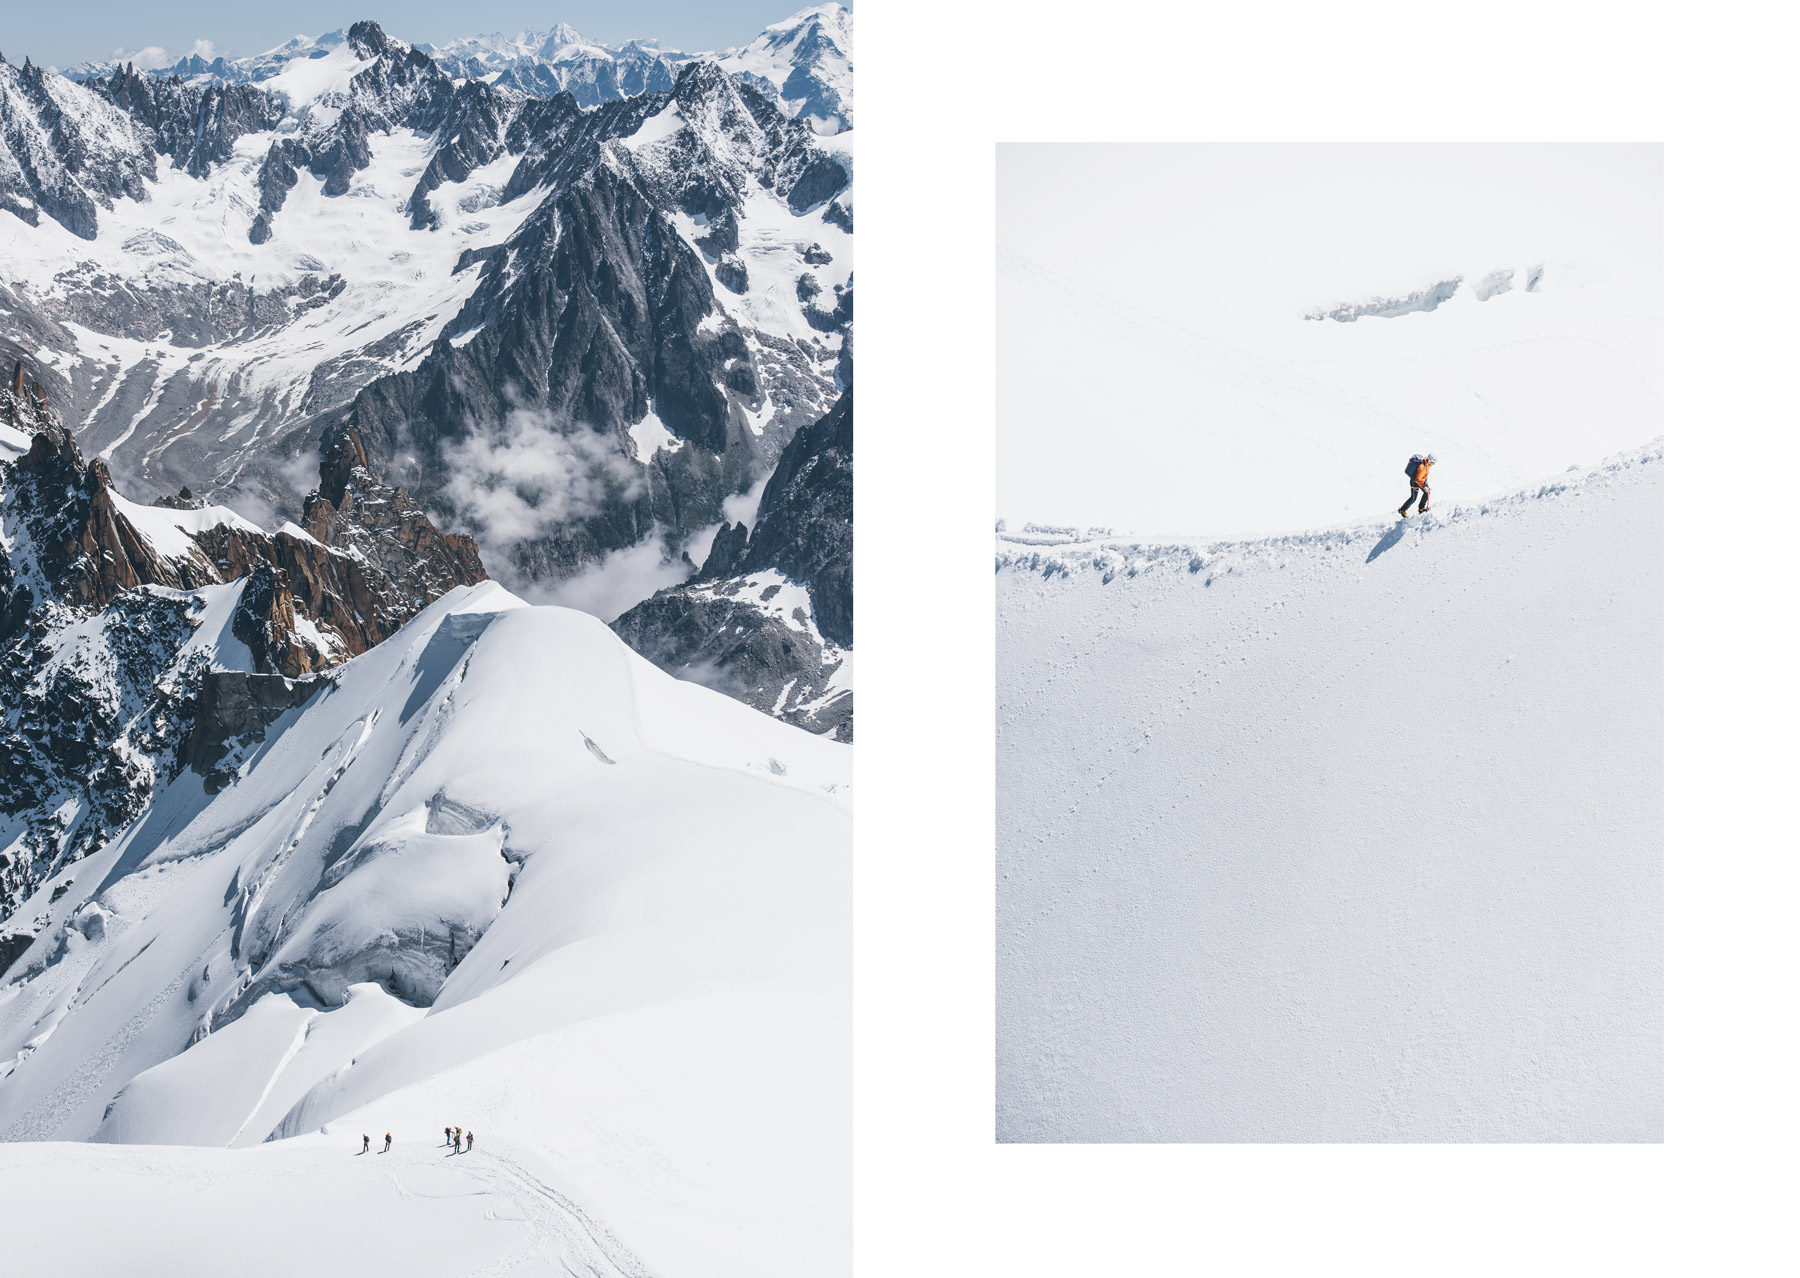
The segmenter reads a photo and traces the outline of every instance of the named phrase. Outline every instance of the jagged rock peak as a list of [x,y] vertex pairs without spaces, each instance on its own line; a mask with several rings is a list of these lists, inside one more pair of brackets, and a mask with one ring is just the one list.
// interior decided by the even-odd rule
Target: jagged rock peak
[[347,487],[355,470],[368,468],[368,457],[361,435],[354,425],[347,426],[332,434],[322,447],[321,454],[319,495],[334,505],[342,501]]
[[363,20],[350,25],[345,34],[346,44],[361,57],[379,57],[386,53],[401,50],[407,47],[385,34],[377,22],[370,20]]

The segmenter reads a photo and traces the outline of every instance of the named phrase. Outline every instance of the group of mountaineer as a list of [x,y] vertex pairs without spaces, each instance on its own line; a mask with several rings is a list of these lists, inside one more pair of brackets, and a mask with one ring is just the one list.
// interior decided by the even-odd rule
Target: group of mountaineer
[[[473,1130],[466,1133],[462,1128],[448,1126],[444,1129],[446,1145],[452,1145],[455,1153],[473,1152]],[[393,1144],[391,1132],[385,1135],[382,1153],[390,1152]],[[370,1152],[371,1138],[365,1133],[362,1138],[362,1153],[366,1154]]]

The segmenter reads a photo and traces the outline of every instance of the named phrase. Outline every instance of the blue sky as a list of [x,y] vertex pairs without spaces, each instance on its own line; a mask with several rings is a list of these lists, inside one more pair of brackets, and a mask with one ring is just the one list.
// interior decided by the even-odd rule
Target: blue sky
[[609,43],[648,37],[685,50],[717,50],[749,42],[762,29],[817,0],[503,0],[291,0],[278,4],[222,0],[182,0],[149,6],[138,0],[79,0],[72,4],[10,5],[0,50],[15,65],[26,59],[59,67],[155,45],[183,55],[200,39],[210,40],[221,55],[240,56],[268,49],[296,34],[314,35],[372,17],[391,35],[410,42],[439,41],[496,30],[508,33],[565,21],[590,38]]

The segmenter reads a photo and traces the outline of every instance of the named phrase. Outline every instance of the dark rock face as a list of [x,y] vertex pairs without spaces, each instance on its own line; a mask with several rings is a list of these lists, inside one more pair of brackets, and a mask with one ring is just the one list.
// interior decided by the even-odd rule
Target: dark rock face
[[[90,853],[133,819],[184,764],[204,773],[214,788],[227,773],[232,739],[260,730],[314,687],[319,672],[382,641],[444,591],[486,578],[472,541],[439,533],[404,493],[381,485],[360,466],[360,443],[352,435],[330,460],[308,511],[309,531],[268,533],[225,519],[192,535],[192,550],[158,549],[114,500],[105,463],[88,462],[52,414],[24,455],[0,464],[0,508],[10,548],[0,548],[0,829],[13,829],[0,856],[0,919],[10,913],[60,866]],[[215,671],[213,649],[187,647],[212,607],[233,610],[223,628],[244,646],[254,670]],[[235,594],[206,593],[200,588],[241,581]]]
[[667,589],[640,603],[612,624],[616,633],[642,655],[675,677],[703,684],[784,721],[840,741],[853,741],[853,697],[848,688],[834,689],[833,676],[850,654],[825,641],[806,625],[804,609],[771,611],[762,595],[780,582],[751,575]]
[[[445,430],[426,436],[408,426],[423,408],[434,423],[499,422],[514,402],[617,433],[644,416],[652,399],[670,431],[715,452],[726,448],[727,401],[711,380],[711,369],[748,354],[743,337],[732,329],[709,335],[697,330],[714,306],[705,267],[640,192],[623,185],[581,184],[539,209],[520,236],[532,246],[512,256],[509,272],[491,271],[452,329],[487,326],[463,348],[440,349],[417,372],[396,374],[371,385],[355,402],[352,418],[373,453],[384,460],[407,442],[428,449],[461,432]],[[423,491],[430,492],[433,466],[428,459]]]
[[239,137],[273,128],[281,118],[280,105],[263,92],[249,85],[188,86],[177,78],[147,77],[128,65],[117,67],[111,77],[92,86],[104,97],[144,126],[157,152],[169,156],[176,167],[201,180],[210,176],[214,166],[228,160]]
[[[18,830],[10,850],[0,851],[0,917],[8,914],[62,863],[87,855],[142,810],[156,789],[159,758],[168,759],[179,749],[199,670],[176,659],[200,617],[190,598],[130,590],[93,614],[54,603],[38,608],[0,650],[0,822]],[[77,626],[81,637],[65,643]]]
[[13,963],[30,948],[37,935],[35,930],[11,930],[19,925],[15,920],[8,930],[0,931],[0,979],[4,979],[6,973]]
[[697,580],[773,570],[811,589],[818,629],[828,639],[847,648],[853,646],[853,396],[847,391],[830,413],[796,435],[782,455],[759,504],[754,531],[747,534],[743,524],[721,529]]
[[304,705],[318,690],[330,683],[328,679],[293,679],[282,676],[235,671],[207,670],[201,678],[192,727],[179,761],[204,778],[207,792],[215,794],[229,777],[216,770],[235,744],[262,741],[264,730],[284,713]]
[[[343,420],[361,433],[377,472],[405,459],[407,485],[427,508],[454,514],[452,455],[471,438],[504,438],[509,414],[522,409],[548,417],[576,439],[598,437],[648,467],[642,481],[608,484],[606,500],[558,530],[553,542],[504,547],[515,574],[551,579],[660,530],[671,556],[698,530],[721,519],[724,498],[747,489],[797,425],[825,409],[830,390],[815,371],[825,351],[753,336],[720,314],[712,285],[740,293],[749,286],[745,264],[732,253],[747,200],[762,189],[792,204],[815,201],[817,190],[841,191],[849,177],[836,159],[818,150],[813,134],[706,62],[685,66],[672,90],[580,112],[564,97],[525,104],[499,138],[490,90],[461,86],[448,111],[473,122],[422,176],[411,207],[415,225],[429,225],[429,190],[504,151],[521,154],[505,199],[549,182],[553,191],[502,250],[481,258],[482,282],[445,333],[475,333],[459,347],[443,338],[417,369],[380,378],[360,394]],[[671,109],[694,125],[653,163],[611,143],[633,135],[647,118]],[[685,448],[637,458],[627,431],[651,411]],[[851,313],[840,290],[807,318],[822,332],[845,334]],[[701,243],[720,250],[712,270],[677,232],[670,212],[706,221]],[[774,398],[780,406],[771,430],[749,430],[746,409]]]
[[760,501],[754,531],[739,523],[721,527],[699,572],[688,583],[660,591],[613,622],[613,629],[636,650],[675,676],[703,683],[798,726],[851,741],[854,701],[844,679],[833,680],[849,657],[853,636],[853,407],[847,392],[829,414],[799,432],[785,449]]

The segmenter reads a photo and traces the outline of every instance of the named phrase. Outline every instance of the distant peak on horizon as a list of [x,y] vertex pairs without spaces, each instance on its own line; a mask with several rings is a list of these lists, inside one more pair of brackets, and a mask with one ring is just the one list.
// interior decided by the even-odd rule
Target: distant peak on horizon
[[[149,45],[135,50],[118,47],[106,56],[50,70],[72,77],[100,74],[127,63],[142,71],[167,71],[182,66],[244,66],[268,59],[287,58],[312,49],[329,50],[343,44],[352,28],[378,24],[370,18],[318,35],[296,34],[269,48],[243,55],[205,38],[197,38],[183,54],[161,45]],[[649,36],[637,36],[611,43],[586,36],[567,21],[557,21],[546,31],[530,27],[509,35],[498,30],[458,37],[439,43],[427,40],[409,41],[381,29],[392,38],[431,54],[468,47],[504,45],[543,56],[559,48],[584,48],[616,53],[634,49],[676,57],[713,56],[708,51],[682,51]],[[724,47],[725,54],[747,49],[769,34],[789,31],[815,18],[844,29],[854,14],[845,5],[833,1],[804,8],[751,34],[743,43]]]

